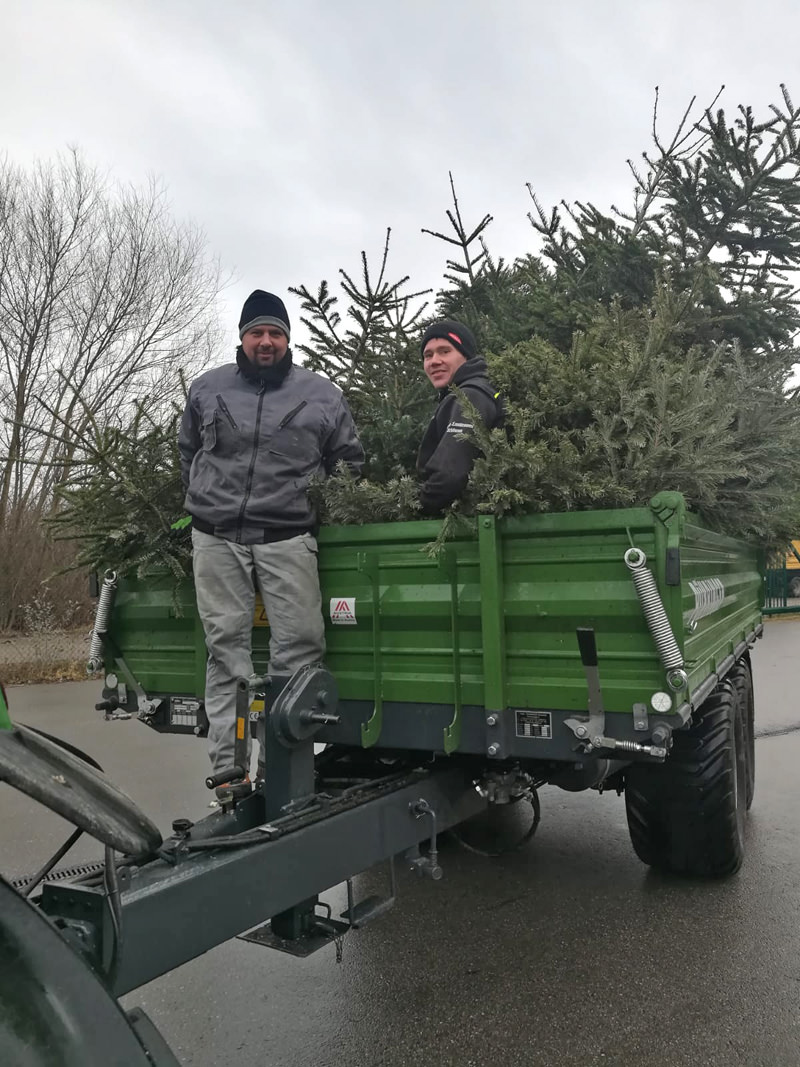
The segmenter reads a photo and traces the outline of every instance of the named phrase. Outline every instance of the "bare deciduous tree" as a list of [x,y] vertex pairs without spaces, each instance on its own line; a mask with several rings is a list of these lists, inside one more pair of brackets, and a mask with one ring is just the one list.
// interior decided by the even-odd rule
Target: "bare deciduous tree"
[[[143,188],[115,185],[84,161],[78,152],[71,151],[55,160],[24,168],[0,158],[0,530],[9,535],[25,515],[46,513],[52,506],[55,489],[80,458],[78,443],[89,426],[128,418],[134,400],[145,400],[153,410],[168,403],[179,388],[178,368],[190,361],[195,370],[209,359],[217,339],[215,300],[221,288],[219,265],[209,254],[204,234],[196,225],[175,221],[162,186],[153,179]],[[0,601],[17,600],[14,589],[0,581]],[[0,626],[9,624],[7,614],[0,604]]]
[[169,390],[177,387],[177,375],[164,375],[191,358],[195,367],[207,358],[215,340],[214,300],[221,286],[218,266],[208,255],[202,230],[173,220],[164,192],[154,180],[144,189],[112,187],[74,151],[54,163],[39,164],[26,171],[5,160],[0,166],[0,358],[0,524],[19,506],[43,507],[72,457],[68,440],[79,437],[89,416],[102,421],[142,396],[163,404]]

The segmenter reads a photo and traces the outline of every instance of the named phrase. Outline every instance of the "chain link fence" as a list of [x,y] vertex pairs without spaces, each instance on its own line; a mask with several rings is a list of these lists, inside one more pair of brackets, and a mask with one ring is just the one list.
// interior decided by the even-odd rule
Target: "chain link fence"
[[49,630],[22,634],[14,632],[0,633],[0,681],[7,685],[66,680],[87,680],[86,668],[90,639],[90,628],[84,626],[76,630]]

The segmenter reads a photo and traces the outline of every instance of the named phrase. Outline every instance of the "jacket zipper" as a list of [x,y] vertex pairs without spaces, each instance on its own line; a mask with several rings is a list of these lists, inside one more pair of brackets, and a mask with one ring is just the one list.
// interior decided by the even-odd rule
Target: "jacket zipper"
[[232,428],[233,429],[238,432],[238,427],[231,414],[221,394],[216,394],[216,399],[220,408],[228,420]]
[[262,385],[259,391],[259,397],[253,439],[253,449],[246,482],[245,492],[240,510],[237,526],[236,542],[241,543],[246,506],[251,492],[254,470],[257,457],[260,431],[260,422],[266,386]]
[[303,400],[300,404],[290,411],[281,421],[278,426],[279,430],[284,428],[307,404],[307,400]]

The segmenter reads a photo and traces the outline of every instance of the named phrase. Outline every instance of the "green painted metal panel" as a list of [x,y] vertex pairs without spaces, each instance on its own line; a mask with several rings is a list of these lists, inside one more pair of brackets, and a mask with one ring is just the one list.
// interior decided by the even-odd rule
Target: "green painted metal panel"
[[[684,652],[691,688],[695,688],[745,639],[761,619],[761,605],[763,594],[763,580],[756,563],[756,552],[736,540],[712,533],[687,519],[682,539],[681,556],[683,579],[681,591],[683,612],[676,635]],[[724,587],[724,599],[719,609],[699,621],[693,633],[686,624],[697,601],[692,586],[709,577],[720,579]]]
[[[665,689],[665,673],[623,557],[632,544],[646,553],[677,642],[684,654],[691,688],[696,688],[760,623],[763,589],[754,548],[709,531],[688,513],[677,493],[657,495],[651,507],[475,520],[473,530],[448,543],[442,556],[433,559],[429,549],[441,526],[435,521],[324,528],[319,535],[319,565],[327,632],[327,664],[336,677],[341,698],[374,702],[374,715],[364,726],[363,744],[374,744],[380,735],[383,702],[446,705],[454,710],[442,744],[447,752],[457,749],[461,706],[586,711],[587,693],[575,635],[576,627],[595,628],[605,710],[630,713],[634,703],[647,703],[654,692]],[[147,693],[200,693],[205,653],[200,643],[191,584],[180,589],[181,614],[172,607],[172,580],[166,576],[146,583],[121,581],[110,632]],[[268,631],[255,628],[257,670],[265,669]],[[345,600],[353,612],[336,610]]]
[[[106,654],[106,669],[119,674],[119,667],[114,661],[114,648],[120,652],[134,677],[149,695],[183,695],[204,697],[206,653],[203,631],[197,612],[193,584],[188,580],[177,587],[171,574],[164,573],[149,576],[145,579],[126,578],[120,580],[114,603],[109,630],[112,647]],[[257,670],[266,671],[268,656],[268,628],[258,626],[253,629],[254,658]]]
[[13,726],[2,689],[0,689],[0,730],[9,730],[13,729]]
[[506,706],[506,685],[507,673],[505,665],[507,661],[505,586],[503,568],[503,544],[497,521],[494,517],[486,516],[478,520],[482,654],[482,667],[484,682],[483,706],[488,710],[503,710]]
[[[461,701],[495,710],[501,707],[586,709],[586,685],[574,636],[577,625],[596,629],[602,665],[604,693],[608,710],[630,710],[633,702],[664,686],[663,672],[622,557],[632,537],[652,558],[655,554],[655,517],[648,508],[623,511],[534,516],[511,520],[478,519],[476,535],[451,545],[458,570],[458,649]],[[370,699],[373,692],[370,601],[352,560],[360,547],[374,538],[381,576],[383,700],[400,702],[454,704],[451,584],[441,569],[424,554],[433,534],[429,523],[409,523],[391,529],[394,537],[385,540],[380,527],[361,526],[321,532],[320,569],[325,603],[346,597],[355,600],[356,625],[329,627],[327,663],[336,676],[343,698]]]

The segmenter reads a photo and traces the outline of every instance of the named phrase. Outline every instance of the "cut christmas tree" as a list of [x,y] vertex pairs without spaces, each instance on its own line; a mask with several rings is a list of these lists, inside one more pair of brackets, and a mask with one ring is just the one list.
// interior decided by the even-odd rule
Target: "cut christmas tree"
[[[678,490],[694,512],[713,527],[769,546],[787,542],[800,531],[800,489],[795,451],[800,435],[798,392],[791,385],[800,315],[794,279],[800,260],[800,115],[786,89],[761,121],[741,106],[731,121],[715,102],[695,120],[691,105],[672,139],[660,138],[655,108],[651,150],[634,166],[632,204],[602,212],[588,201],[545,211],[534,198],[530,219],[538,248],[510,264],[493,258],[485,241],[491,217],[466,225],[453,183],[448,233],[427,230],[462,257],[448,260],[444,286],[430,309],[406,279],[388,282],[388,233],[376,279],[363,253],[361,278],[342,271],[343,302],[324,281],[314,289],[298,287],[308,340],[299,347],[307,366],[331,376],[348,396],[368,456],[364,479],[343,473],[313,487],[323,522],[350,523],[414,519],[419,513],[413,460],[436,399],[422,371],[418,335],[429,320],[443,315],[463,321],[475,331],[507,410],[507,429],[486,432],[477,420],[473,437],[478,455],[466,495],[448,510],[442,536],[469,516],[596,508],[645,503],[656,490]],[[154,426],[139,412],[117,432],[103,426],[85,446],[83,472],[63,488],[58,524],[85,539],[84,563],[140,570],[158,562],[178,570],[188,558],[187,536],[169,528],[182,512],[172,425]]]

